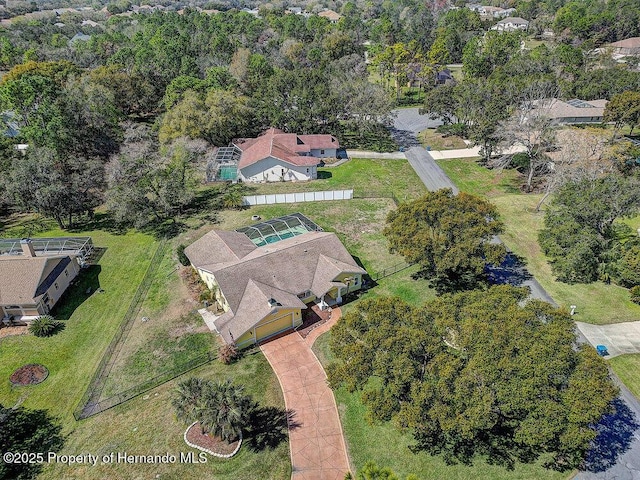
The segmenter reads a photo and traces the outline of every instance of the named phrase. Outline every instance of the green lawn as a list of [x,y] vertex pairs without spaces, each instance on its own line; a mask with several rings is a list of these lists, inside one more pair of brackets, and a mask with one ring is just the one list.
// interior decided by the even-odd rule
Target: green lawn
[[493,197],[507,193],[519,193],[519,173],[515,170],[506,170],[499,171],[486,168],[479,165],[476,159],[465,158],[461,159],[440,160],[436,162],[452,180],[460,190],[469,193],[480,196]]
[[415,172],[406,160],[369,159],[354,158],[336,167],[326,167],[318,169],[318,180],[303,182],[278,182],[259,184],[247,184],[251,187],[255,187],[255,194],[280,193],[311,191],[319,191],[337,189],[354,189],[354,196],[388,196],[393,193],[401,200],[414,198],[426,192],[426,189]]
[[[488,465],[482,460],[477,460],[472,466],[456,465],[446,465],[441,457],[428,455],[424,453],[414,453],[408,448],[413,442],[410,433],[402,433],[390,422],[372,426],[365,418],[366,408],[362,403],[358,393],[350,393],[342,387],[334,392],[338,406],[351,464],[356,470],[360,470],[366,462],[373,460],[379,465],[391,468],[401,479],[412,473],[421,479],[432,479],[436,480],[447,479],[473,480],[486,479],[497,480],[532,479],[543,478],[552,480],[566,478],[567,475],[545,469],[538,464],[517,464],[513,472],[501,467]],[[331,333],[329,332],[318,338],[313,349],[320,361],[325,365],[332,359],[329,343]]]
[[[71,313],[70,308],[58,310],[58,316],[64,318],[69,316],[64,330],[51,338],[38,338],[30,335],[0,338],[0,378],[4,379],[0,384],[0,402],[10,406],[20,400],[24,406],[31,408],[44,408],[62,419],[66,431],[72,429],[74,424],[72,413],[82,396],[105,349],[113,337],[146,270],[157,243],[151,236],[133,232],[118,236],[99,231],[82,232],[92,237],[95,246],[107,248],[98,266],[82,272],[78,284],[70,289],[61,303],[69,305],[80,303]],[[17,368],[26,363],[41,363],[49,369],[49,377],[42,384],[30,387],[12,388],[6,379]],[[49,231],[39,236],[59,236],[65,233],[60,231]],[[92,286],[92,294],[85,299],[87,286]],[[103,293],[95,292],[96,287],[103,288]]]
[[[286,436],[273,448],[259,449],[250,442],[245,442],[236,456],[228,460],[207,456],[207,464],[179,463],[180,452],[198,452],[185,444],[182,436],[187,425],[177,421],[170,403],[176,379],[126,403],[76,424],[61,453],[70,455],[84,453],[103,455],[113,452],[126,452],[132,455],[158,455],[169,453],[179,458],[175,464],[150,465],[114,464],[91,466],[78,466],[50,465],[39,478],[45,479],[78,478],[89,480],[143,478],[199,479],[234,480],[240,478],[248,480],[276,479],[281,480],[289,479],[291,474],[288,443]],[[231,378],[236,383],[244,386],[245,391],[264,406],[270,406],[284,409],[284,401],[277,379],[261,352],[244,357],[233,365],[225,366],[216,361],[197,369],[182,377],[194,376],[211,379]]]
[[[503,170],[502,173],[487,169],[471,159],[441,160],[439,164],[462,191],[489,198],[497,206],[505,226],[505,233],[500,236],[505,244],[514,252],[525,259],[528,269],[559,305],[569,308],[570,305],[578,305],[576,320],[597,324],[605,324],[640,320],[640,306],[633,304],[629,299],[628,289],[599,282],[572,285],[556,281],[547,259],[542,252],[537,241],[538,232],[543,227],[544,215],[544,205],[541,212],[535,212],[536,205],[542,199],[540,195],[518,193],[518,178],[515,170]],[[632,228],[640,228],[640,216],[626,221]]]
[[636,398],[640,399],[640,354],[627,354],[611,358],[608,362],[615,373]]
[[427,129],[419,133],[418,138],[423,146],[429,147],[433,150],[442,150],[463,149],[468,147],[461,137],[455,136],[445,136],[434,129]]
[[165,250],[165,254],[154,276],[148,292],[125,340],[121,346],[102,393],[103,399],[131,388],[169,369],[175,368],[197,357],[216,350],[217,344],[215,339],[196,310],[200,305],[192,299],[176,269],[175,242],[170,242]]

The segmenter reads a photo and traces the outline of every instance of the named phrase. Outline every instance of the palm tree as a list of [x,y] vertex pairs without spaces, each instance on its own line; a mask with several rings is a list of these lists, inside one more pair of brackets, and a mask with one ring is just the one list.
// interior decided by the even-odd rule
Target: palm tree
[[200,378],[193,377],[178,383],[176,391],[177,395],[172,400],[172,404],[175,408],[178,419],[188,422],[199,421],[199,411],[203,394],[210,383]]
[[244,395],[242,387],[235,385],[229,380],[214,382],[197,378],[190,378],[179,383],[176,390],[177,395],[171,400],[178,418],[188,423],[199,421],[203,434],[208,433],[219,437],[228,442],[234,442],[239,436],[242,429],[247,423],[253,403],[250,397]]
[[251,402],[250,398],[244,395],[242,387],[234,385],[229,379],[212,384],[205,390],[199,410],[200,423],[206,431],[223,439],[228,442],[235,441],[240,434],[243,426],[247,423]]

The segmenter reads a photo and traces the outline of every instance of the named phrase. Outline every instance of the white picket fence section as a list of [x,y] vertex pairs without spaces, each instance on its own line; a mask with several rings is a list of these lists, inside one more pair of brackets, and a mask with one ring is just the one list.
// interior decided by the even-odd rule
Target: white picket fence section
[[342,200],[349,200],[353,198],[353,189],[347,190],[339,190],[291,193],[273,194],[251,195],[243,197],[243,205],[251,206],[258,205],[281,204],[321,201]]

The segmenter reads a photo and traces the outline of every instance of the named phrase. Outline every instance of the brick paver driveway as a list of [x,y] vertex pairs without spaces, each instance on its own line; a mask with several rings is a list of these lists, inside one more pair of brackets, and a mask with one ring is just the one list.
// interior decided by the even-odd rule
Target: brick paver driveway
[[342,480],[349,469],[345,445],[334,396],[326,381],[326,375],[320,363],[311,350],[312,343],[320,333],[327,330],[339,317],[340,309],[335,309],[331,321],[319,328],[305,339],[294,332],[261,345],[261,349],[277,375],[284,394],[286,408],[294,413],[289,422],[290,449],[292,464],[292,480]]

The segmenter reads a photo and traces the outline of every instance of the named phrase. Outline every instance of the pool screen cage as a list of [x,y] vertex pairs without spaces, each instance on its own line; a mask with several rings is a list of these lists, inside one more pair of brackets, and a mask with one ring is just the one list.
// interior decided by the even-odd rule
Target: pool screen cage
[[238,229],[236,231],[243,233],[252,240],[252,242],[258,246],[262,246],[276,242],[312,231],[323,231],[323,229],[301,213],[294,213],[294,214],[283,216]]
[[[93,243],[91,237],[56,237],[52,238],[33,238],[29,239],[36,256],[44,256],[67,255],[76,256],[80,264],[85,263],[93,251]],[[0,255],[25,255],[20,242],[25,239],[6,238],[0,239]]]
[[227,181],[233,181],[237,180],[238,163],[241,155],[241,150],[235,146],[223,147],[219,147],[213,159],[207,164],[206,179],[207,182]]

